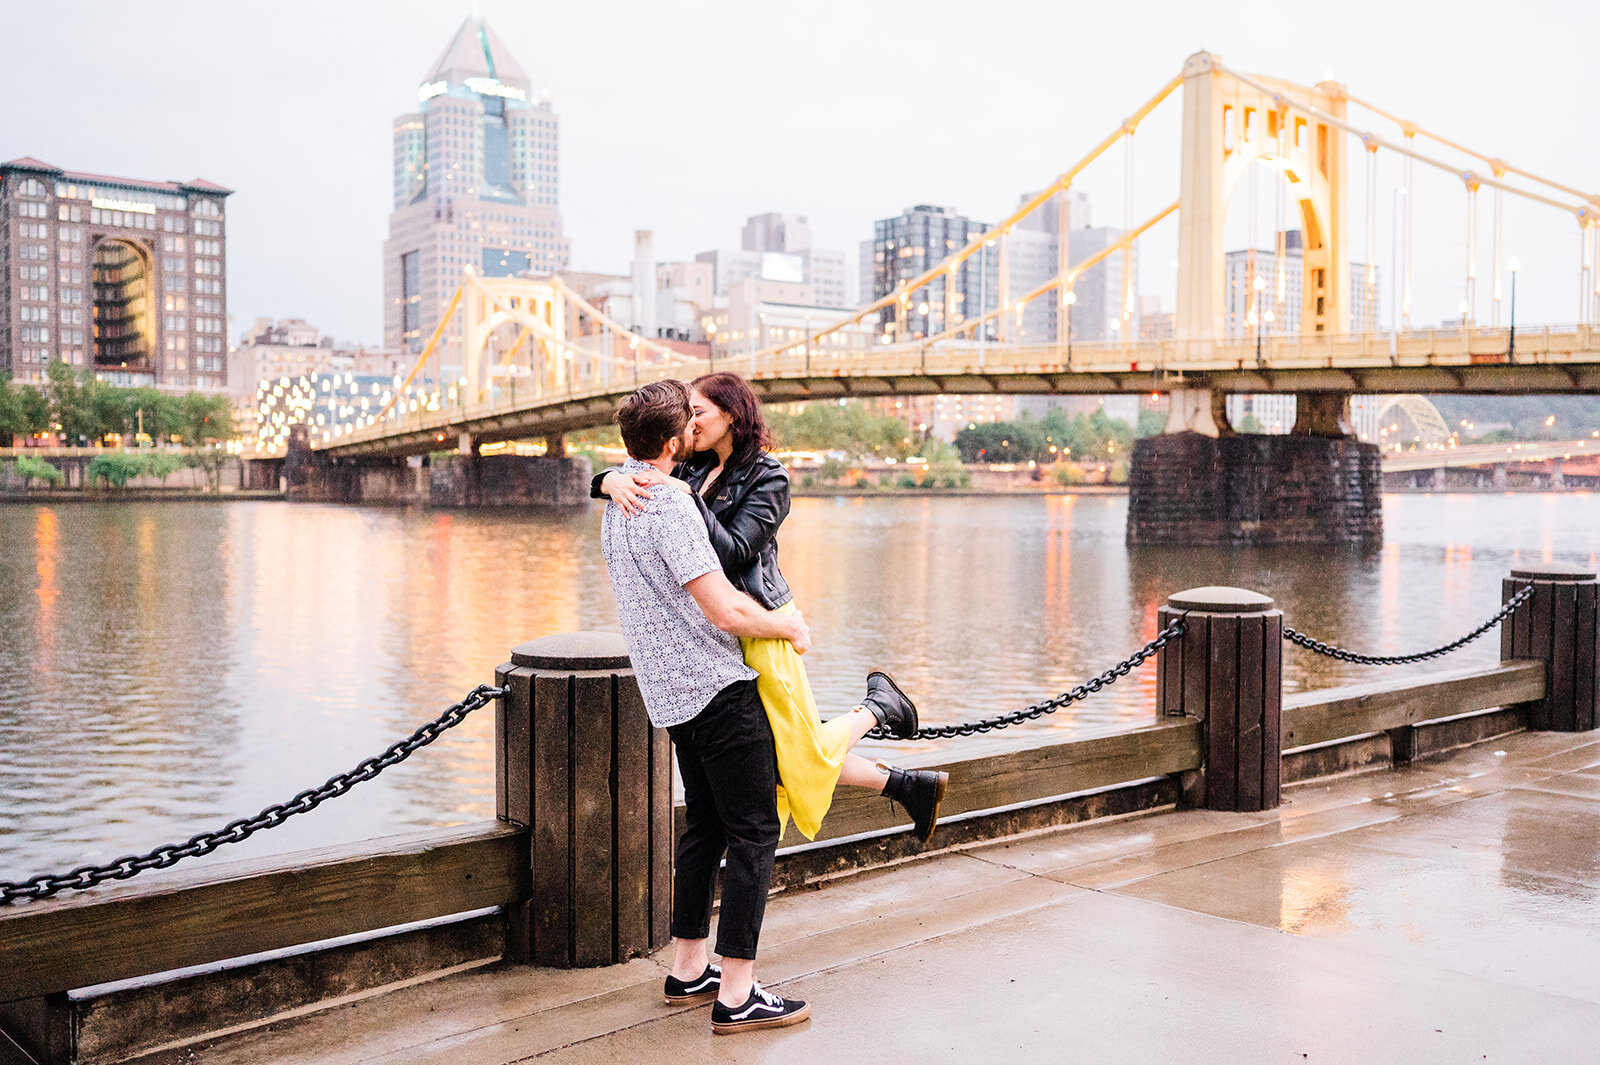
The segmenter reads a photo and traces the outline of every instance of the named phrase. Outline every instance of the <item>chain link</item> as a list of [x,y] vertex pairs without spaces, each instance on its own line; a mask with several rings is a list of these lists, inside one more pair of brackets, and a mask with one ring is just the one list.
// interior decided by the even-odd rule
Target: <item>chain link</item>
[[1502,622],[1533,594],[1534,586],[1530,583],[1504,604],[1496,614],[1476,629],[1452,642],[1432,650],[1405,655],[1385,656],[1371,656],[1345,650],[1306,636],[1287,626],[1282,629],[1283,638],[1318,654],[1348,662],[1372,665],[1392,665],[1419,662],[1445,655],[1477,639]]
[[124,856],[104,865],[83,866],[65,874],[43,874],[21,882],[0,881],[0,906],[25,898],[46,899],[63,890],[86,890],[109,880],[125,880],[147,869],[165,869],[184,859],[208,854],[224,844],[241,842],[260,830],[276,827],[294,815],[307,812],[402,761],[465,719],[467,715],[506,693],[503,689],[481,684],[460,701],[401,741],[394,743],[380,755],[365,760],[349,772],[336,775],[317,788],[302,791],[286,802],[269,806],[254,817],[234,820],[215,832],[198,834],[182,844],[165,844],[143,855]]
[[963,737],[1001,729],[1046,715],[1103,689],[1141,665],[1170,641],[1181,636],[1186,628],[1183,619],[1177,618],[1153,640],[1121,662],[1093,678],[1048,700],[1031,705],[1022,710],[973,721],[919,729],[907,737],[896,736],[876,727],[866,733],[867,738],[882,740],[921,740]]

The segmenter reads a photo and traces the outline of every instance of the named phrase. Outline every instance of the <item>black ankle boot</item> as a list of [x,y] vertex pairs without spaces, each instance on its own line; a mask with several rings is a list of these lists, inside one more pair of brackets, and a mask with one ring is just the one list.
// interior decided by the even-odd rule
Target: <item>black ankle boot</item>
[[890,776],[882,791],[883,795],[900,804],[913,819],[915,832],[920,843],[926,845],[931,838],[937,823],[939,807],[945,794],[949,778],[948,773],[931,770],[905,770],[884,765]]
[[909,739],[916,733],[918,726],[918,716],[916,707],[887,674],[880,671],[874,671],[867,677],[867,695],[862,704],[874,717],[878,725],[897,738]]

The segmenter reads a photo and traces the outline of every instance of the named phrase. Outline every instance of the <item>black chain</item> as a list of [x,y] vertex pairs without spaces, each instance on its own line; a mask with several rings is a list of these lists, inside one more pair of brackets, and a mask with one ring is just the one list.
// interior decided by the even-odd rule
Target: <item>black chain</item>
[[18,883],[0,881],[0,906],[25,898],[45,899],[63,890],[86,890],[109,880],[125,880],[147,869],[165,869],[186,858],[208,854],[222,845],[243,841],[259,830],[277,827],[290,817],[316,808],[323,802],[344,794],[357,784],[371,779],[388,767],[398,764],[479,709],[505,693],[503,689],[481,684],[434,720],[420,727],[407,738],[391,745],[383,754],[363,761],[353,770],[332,777],[318,788],[302,791],[287,802],[269,806],[254,817],[234,820],[218,831],[196,835],[183,844],[166,844],[144,855],[124,856],[104,865],[80,867],[67,874],[40,875]]
[[[241,842],[260,830],[277,827],[290,817],[311,810],[402,761],[483,706],[504,694],[504,689],[480,684],[458,703],[376,757],[366,759],[349,772],[336,775],[317,788],[302,791],[287,802],[269,806],[254,817],[234,820],[216,832],[198,834],[184,843],[161,845],[145,855],[124,856],[104,865],[80,867],[67,874],[43,874],[21,882],[0,881],[0,906],[25,898],[45,899],[65,890],[85,890],[110,880],[125,880],[147,869],[165,869],[184,859],[208,854],[224,844]],[[1055,697],[1014,712],[968,722],[919,729],[907,737],[898,737],[874,727],[865,736],[880,740],[924,740],[963,737],[1001,729],[1043,716],[1100,691],[1132,671],[1185,631],[1184,619],[1179,618],[1128,658],[1091,679]],[[1493,617],[1470,633],[1439,648],[1409,655],[1371,656],[1347,651],[1308,637],[1285,625],[1283,638],[1322,655],[1359,664],[1399,664],[1417,662],[1445,655],[1476,639],[1500,623],[1530,597],[1535,589],[1530,584],[1508,600]]]
[[1533,594],[1534,586],[1530,583],[1504,604],[1496,614],[1476,629],[1452,642],[1432,650],[1405,655],[1385,656],[1371,656],[1345,650],[1308,637],[1287,626],[1282,629],[1283,638],[1318,654],[1353,663],[1373,665],[1390,665],[1420,662],[1445,655],[1480,637],[1502,622]]
[[907,737],[894,736],[877,726],[865,734],[867,738],[882,740],[919,740],[963,737],[1004,728],[1043,716],[1103,689],[1142,664],[1170,641],[1181,636],[1186,628],[1183,619],[1179,618],[1170,623],[1157,637],[1126,659],[1095,677],[1051,699],[1031,705],[1022,710],[973,721],[919,729]]

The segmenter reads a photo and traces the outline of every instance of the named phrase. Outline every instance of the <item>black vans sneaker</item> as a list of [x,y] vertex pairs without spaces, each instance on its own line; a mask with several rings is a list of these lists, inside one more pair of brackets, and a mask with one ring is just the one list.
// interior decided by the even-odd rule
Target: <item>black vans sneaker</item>
[[749,998],[739,1007],[728,1007],[718,1000],[712,1007],[712,1026],[714,1034],[731,1034],[747,1030],[783,1027],[799,1023],[809,1018],[810,1010],[808,1002],[779,997],[755,983]]
[[699,977],[689,981],[682,981],[670,975],[665,979],[664,994],[665,1002],[670,1005],[682,1006],[687,1005],[700,1005],[714,1000],[719,992],[721,971],[719,966],[711,963]]

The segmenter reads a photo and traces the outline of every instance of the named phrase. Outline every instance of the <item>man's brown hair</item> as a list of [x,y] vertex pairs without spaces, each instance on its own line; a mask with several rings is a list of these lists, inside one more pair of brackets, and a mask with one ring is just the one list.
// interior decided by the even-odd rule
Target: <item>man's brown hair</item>
[[618,404],[615,416],[625,446],[630,456],[639,461],[649,461],[660,457],[669,441],[680,436],[693,417],[687,386],[674,378],[645,384]]

